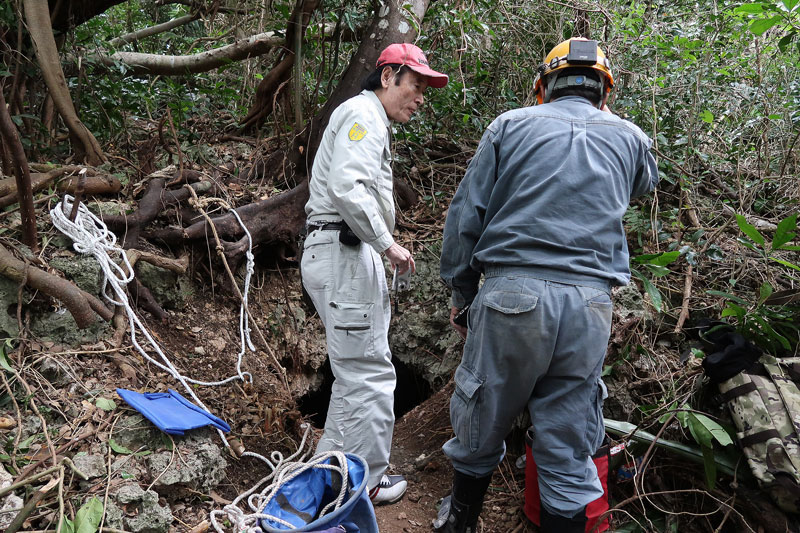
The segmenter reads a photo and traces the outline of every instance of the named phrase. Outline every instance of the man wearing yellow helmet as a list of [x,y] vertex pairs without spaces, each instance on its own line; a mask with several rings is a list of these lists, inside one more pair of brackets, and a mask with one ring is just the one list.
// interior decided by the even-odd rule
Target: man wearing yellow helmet
[[[611,288],[630,282],[629,257],[622,219],[631,199],[654,190],[658,179],[656,163],[650,152],[651,140],[636,126],[610,113],[605,103],[614,81],[607,58],[595,41],[572,39],[556,45],[539,68],[535,88],[540,105],[505,112],[488,127],[448,210],[439,272],[452,290],[451,324],[466,338],[462,360],[454,375],[455,390],[449,411],[455,435],[442,449],[454,466],[453,492],[443,503],[434,526],[443,533],[474,533],[491,475],[505,454],[505,438],[518,414],[527,406],[535,433],[532,448],[539,474],[541,532],[582,533],[586,527],[585,506],[604,494],[591,458],[603,439],[602,403],[606,393],[601,374],[612,318]],[[467,325],[461,326],[456,318],[465,316]]]

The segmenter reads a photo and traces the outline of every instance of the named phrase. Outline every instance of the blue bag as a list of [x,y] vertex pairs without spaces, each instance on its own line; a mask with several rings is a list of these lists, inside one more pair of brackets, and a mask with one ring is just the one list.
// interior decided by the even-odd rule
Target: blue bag
[[210,425],[225,432],[230,432],[230,426],[219,418],[190,402],[173,389],[168,389],[168,393],[140,393],[133,391],[117,388],[116,392],[125,402],[138,411],[160,429],[168,434],[177,435],[183,435],[185,431]]
[[[277,492],[265,506],[262,512],[289,522],[293,528],[269,519],[262,519],[260,523],[263,530],[269,533],[300,532],[323,532],[341,526],[348,533],[379,533],[374,510],[366,489],[369,471],[365,460],[358,455],[346,454],[348,473],[348,488],[344,502],[339,508],[317,519],[317,513],[337,498],[341,487],[341,478],[338,472],[320,468],[306,470],[280,487]],[[335,457],[330,457],[322,462],[329,465]]]

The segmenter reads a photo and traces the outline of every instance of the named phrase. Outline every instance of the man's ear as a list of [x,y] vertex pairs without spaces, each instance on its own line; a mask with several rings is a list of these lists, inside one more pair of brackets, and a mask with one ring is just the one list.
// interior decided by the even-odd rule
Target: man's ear
[[608,99],[610,94],[610,90],[606,89],[604,84],[604,89],[603,96],[599,105],[598,104],[598,109],[604,110],[602,109],[606,107]]
[[381,84],[384,89],[388,88],[394,75],[394,71],[391,67],[387,66],[382,69],[381,75]]

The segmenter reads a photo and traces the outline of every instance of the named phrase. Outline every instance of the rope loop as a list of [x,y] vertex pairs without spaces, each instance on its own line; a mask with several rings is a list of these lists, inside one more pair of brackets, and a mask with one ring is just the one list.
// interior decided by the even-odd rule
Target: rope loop
[[[117,238],[98,217],[91,213],[83,203],[79,204],[77,215],[74,221],[70,221],[68,215],[72,210],[74,199],[71,195],[65,194],[61,202],[55,205],[49,212],[53,225],[64,234],[73,240],[73,248],[76,252],[95,257],[104,275],[102,294],[109,302],[124,309],[129,322],[132,344],[145,359],[175,378],[201,407],[208,410],[189,384],[208,386],[218,386],[237,380],[252,383],[252,375],[241,370],[242,360],[247,348],[255,353],[256,349],[250,338],[250,330],[248,326],[247,299],[251,276],[254,271],[254,263],[252,251],[252,239],[249,232],[236,212],[232,211],[242,227],[248,239],[247,264],[242,304],[240,308],[240,326],[241,344],[236,367],[237,375],[220,381],[203,381],[188,378],[182,375],[170,361],[136,314],[130,304],[126,291],[127,284],[134,279],[134,270],[124,250],[116,244]],[[150,357],[137,340],[137,329],[141,332],[162,362]],[[226,447],[229,446],[221,431],[218,431]]]

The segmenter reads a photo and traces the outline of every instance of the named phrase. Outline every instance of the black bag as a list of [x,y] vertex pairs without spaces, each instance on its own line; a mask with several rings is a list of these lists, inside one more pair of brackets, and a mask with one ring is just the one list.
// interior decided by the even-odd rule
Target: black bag
[[339,241],[343,244],[349,246],[358,246],[361,242],[360,238],[354,233],[343,219],[341,222],[341,228],[339,232]]

